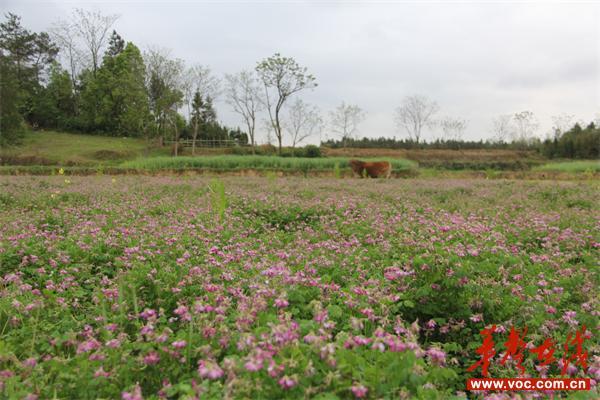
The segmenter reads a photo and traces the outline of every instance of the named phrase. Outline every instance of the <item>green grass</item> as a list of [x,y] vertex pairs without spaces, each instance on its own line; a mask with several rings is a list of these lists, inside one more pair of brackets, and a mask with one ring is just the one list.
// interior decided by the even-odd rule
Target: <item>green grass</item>
[[112,137],[66,133],[50,131],[27,131],[19,145],[0,149],[0,157],[8,159],[10,163],[42,164],[53,165],[115,165],[125,160],[147,155],[157,155],[166,153],[169,149],[149,149],[145,139]]
[[586,160],[584,161],[577,161],[557,162],[553,162],[543,165],[534,169],[538,170],[549,171],[569,172],[573,173],[578,172],[600,172],[600,160]]
[[[301,158],[269,156],[247,156],[223,155],[221,156],[197,157],[164,157],[142,158],[125,162],[121,166],[127,169],[153,170],[203,169],[226,170],[253,169],[261,170],[312,171],[334,170],[337,163],[341,169],[349,169],[348,162],[349,158]],[[412,161],[400,159],[389,159],[394,171],[415,169],[418,165]]]

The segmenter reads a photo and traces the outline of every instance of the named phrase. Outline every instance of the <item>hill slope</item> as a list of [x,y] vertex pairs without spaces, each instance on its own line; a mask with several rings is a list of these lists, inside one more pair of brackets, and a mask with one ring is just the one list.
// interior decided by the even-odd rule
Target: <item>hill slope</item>
[[119,164],[123,161],[143,156],[152,156],[168,154],[168,149],[161,149],[151,148],[145,139],[112,137],[66,133],[50,131],[28,131],[19,145],[0,149],[0,164],[27,165],[82,165],[82,166]]

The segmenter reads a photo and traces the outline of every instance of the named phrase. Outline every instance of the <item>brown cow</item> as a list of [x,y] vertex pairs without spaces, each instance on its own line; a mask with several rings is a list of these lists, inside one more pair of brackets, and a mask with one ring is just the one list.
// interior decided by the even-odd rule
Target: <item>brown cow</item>
[[392,167],[390,162],[386,161],[378,162],[365,162],[358,160],[350,160],[349,163],[353,171],[361,177],[367,176],[373,178],[377,178],[381,177],[390,178],[391,174]]

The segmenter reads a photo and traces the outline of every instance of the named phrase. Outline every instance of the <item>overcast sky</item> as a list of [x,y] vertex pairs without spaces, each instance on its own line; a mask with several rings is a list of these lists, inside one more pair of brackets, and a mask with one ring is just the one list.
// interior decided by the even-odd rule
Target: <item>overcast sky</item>
[[[465,118],[469,124],[464,138],[471,139],[492,137],[492,120],[496,115],[528,110],[534,111],[541,125],[538,133],[542,138],[551,128],[551,116],[566,113],[588,122],[600,115],[600,3],[488,2],[277,2],[109,1],[100,2],[0,0],[0,9],[21,15],[24,26],[35,31],[47,30],[55,20],[67,18],[74,6],[121,15],[114,27],[126,41],[132,41],[143,49],[154,45],[172,49],[172,55],[188,62],[208,65],[218,75],[255,67],[257,61],[278,52],[294,58],[316,76],[319,86],[313,91],[299,94],[303,99],[320,107],[325,115],[342,101],[359,105],[367,112],[367,118],[360,126],[361,136],[406,136],[404,132],[397,130],[393,121],[393,112],[405,95],[421,94],[437,101],[441,107],[439,115]],[[240,120],[221,99],[217,104],[218,117],[228,126],[242,125]]]

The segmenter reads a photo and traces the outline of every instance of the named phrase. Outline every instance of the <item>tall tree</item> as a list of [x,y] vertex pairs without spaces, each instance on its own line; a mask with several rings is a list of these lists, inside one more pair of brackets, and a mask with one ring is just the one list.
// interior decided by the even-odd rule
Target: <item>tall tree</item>
[[296,99],[289,109],[287,115],[284,125],[290,133],[292,141],[292,147],[293,149],[300,143],[309,137],[319,133],[322,129],[323,121],[318,107],[307,104],[300,99]]
[[532,139],[533,139],[536,132],[539,127],[539,124],[533,112],[529,111],[523,111],[514,114],[513,119],[515,123],[515,136],[514,140],[521,143],[528,143]]
[[205,103],[201,96],[206,96],[206,100],[210,100],[212,108],[212,99],[218,95],[220,90],[220,80],[213,75],[209,67],[201,65],[194,65],[186,70],[183,76],[182,87],[190,123],[194,127],[194,132],[192,142],[192,154],[195,155],[196,141],[199,126],[198,120],[194,121],[192,113],[195,100],[198,94],[203,103]]
[[395,111],[395,120],[398,127],[404,129],[408,134],[410,139],[418,143],[422,136],[422,131],[424,127],[430,126],[434,122],[433,117],[439,110],[439,105],[434,101],[430,100],[426,97],[421,95],[412,95],[404,98],[400,106]]
[[29,116],[30,121],[33,125],[46,128],[68,129],[72,126],[75,115],[75,98],[69,73],[62,68],[56,61],[51,66],[49,81],[47,86],[40,89],[32,99],[30,107]]
[[[22,26],[20,17],[9,12],[6,16],[6,21],[0,24],[0,54],[6,64],[5,69],[10,76],[10,80],[15,79],[18,87],[18,95],[10,98],[7,102],[15,102],[14,106],[18,109],[21,116],[30,123],[36,123],[32,119],[33,106],[43,89],[43,81],[50,66],[58,53],[58,49],[50,39],[49,35],[43,32],[39,33],[31,32]],[[12,104],[9,109],[13,108]]]
[[126,136],[140,136],[145,133],[150,114],[145,84],[145,76],[146,70],[140,50],[132,43],[128,43],[123,51],[115,57],[106,57],[105,61],[97,73],[96,77],[90,76],[82,94],[82,107],[89,127],[95,130],[100,130],[111,135]]
[[556,115],[551,117],[552,121],[552,131],[553,137],[558,138],[563,133],[570,129],[572,126],[572,122],[575,118],[575,116],[570,114],[562,113],[563,114]]
[[68,66],[71,80],[74,91],[76,88],[76,84],[79,73],[82,67],[83,54],[78,42],[78,34],[75,25],[71,22],[63,20],[56,21],[50,30],[50,34],[52,38],[57,44],[60,50],[60,55],[67,60],[65,60]]
[[0,50],[9,61],[14,63],[18,81],[22,90],[30,90],[39,85],[40,73],[47,69],[55,59],[58,52],[58,48],[50,39],[49,35],[44,32],[36,33],[30,31],[21,26],[21,17],[11,13],[6,14],[7,20],[0,24]]
[[178,126],[172,122],[176,120],[173,116],[181,106],[184,98],[183,85],[184,80],[182,78],[185,68],[183,61],[179,59],[171,59],[169,50],[157,48],[152,48],[144,53],[144,60],[146,64],[147,72],[147,79],[146,84],[148,89],[150,108],[154,117],[157,135],[164,141],[169,129]]
[[257,113],[261,111],[264,107],[264,101],[261,95],[261,90],[258,80],[253,71],[243,71],[232,75],[226,75],[226,101],[233,109],[237,114],[241,115],[246,125],[252,149],[252,154],[255,154],[255,147],[256,143],[255,136],[256,121]]
[[498,143],[503,143],[513,137],[514,133],[513,116],[510,114],[504,114],[494,118],[493,123],[494,141]]
[[89,11],[81,9],[75,9],[73,13],[72,20],[80,38],[83,42],[87,50],[90,63],[94,77],[100,67],[102,56],[102,50],[106,43],[111,28],[120,16],[114,14],[104,15],[98,11]]
[[446,116],[438,120],[438,124],[441,128],[444,140],[457,141],[462,141],[463,134],[467,127],[467,121],[463,119]]
[[343,101],[335,110],[330,112],[330,123],[332,131],[337,134],[340,135],[344,146],[348,139],[352,138],[358,133],[358,125],[366,118],[366,113],[357,105],[347,104]]
[[17,77],[15,65],[4,55],[0,51],[0,146],[13,143],[17,140],[21,129],[22,117],[19,111],[20,98],[21,94]]
[[192,102],[191,119],[193,139],[192,142],[192,153],[194,156],[195,152],[196,142],[200,128],[205,129],[207,126],[216,122],[216,113],[213,106],[212,99],[209,95],[204,99],[200,91],[196,91]]
[[269,114],[269,118],[278,141],[278,149],[280,156],[282,151],[282,128],[280,118],[281,111],[285,103],[291,96],[300,91],[313,88],[317,86],[316,80],[313,75],[308,73],[306,67],[302,67],[292,58],[282,56],[277,52],[274,55],[259,62],[255,68],[265,88],[265,104]]

